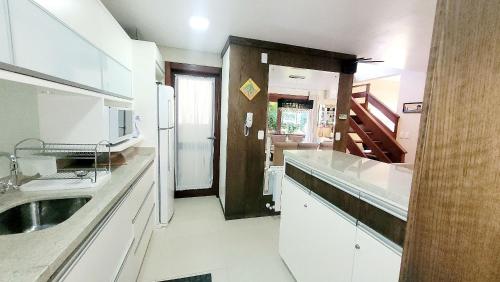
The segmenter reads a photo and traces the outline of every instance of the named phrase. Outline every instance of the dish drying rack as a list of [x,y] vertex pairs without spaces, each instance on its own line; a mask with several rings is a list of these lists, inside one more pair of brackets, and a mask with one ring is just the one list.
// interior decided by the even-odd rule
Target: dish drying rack
[[[30,138],[21,141],[15,145],[14,153],[16,158],[21,157],[26,154],[38,156],[52,156],[59,160],[63,159],[70,160],[93,160],[93,166],[85,168],[69,168],[57,169],[57,173],[51,175],[38,177],[36,180],[49,180],[66,179],[81,180],[88,179],[92,183],[96,183],[99,174],[107,173],[111,173],[111,146],[110,142],[104,140],[95,144],[80,144],[58,143],[48,143],[36,138]],[[103,158],[107,160],[107,164],[103,167],[99,163]]]

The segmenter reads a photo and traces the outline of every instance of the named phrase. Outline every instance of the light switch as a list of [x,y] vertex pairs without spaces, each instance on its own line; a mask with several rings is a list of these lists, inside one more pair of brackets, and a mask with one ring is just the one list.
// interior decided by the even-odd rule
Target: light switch
[[341,133],[340,132],[336,132],[335,135],[335,140],[337,141],[341,140]]
[[268,54],[266,53],[261,53],[261,63],[266,64],[268,63]]
[[264,138],[264,130],[259,130],[258,133],[258,140],[263,140]]
[[347,120],[347,114],[339,114],[338,118],[340,119],[338,120]]

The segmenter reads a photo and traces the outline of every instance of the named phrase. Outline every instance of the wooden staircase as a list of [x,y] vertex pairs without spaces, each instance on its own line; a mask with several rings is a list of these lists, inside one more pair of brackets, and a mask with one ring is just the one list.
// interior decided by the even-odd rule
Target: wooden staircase
[[[364,91],[360,92],[353,92],[351,99],[351,113],[349,119],[350,130],[347,136],[347,149],[350,154],[381,161],[389,163],[399,163],[404,162],[406,151],[399,143],[396,139],[399,119],[399,115],[395,113],[374,96],[370,94],[370,84],[365,84],[352,87],[355,88],[365,87]],[[389,126],[384,123],[372,112],[379,111],[388,120]]]

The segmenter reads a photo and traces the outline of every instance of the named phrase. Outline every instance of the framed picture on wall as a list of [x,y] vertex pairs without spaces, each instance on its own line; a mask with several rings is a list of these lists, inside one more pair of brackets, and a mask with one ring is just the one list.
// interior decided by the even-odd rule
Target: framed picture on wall
[[413,102],[411,103],[404,103],[403,106],[403,113],[421,113],[422,111],[422,102]]

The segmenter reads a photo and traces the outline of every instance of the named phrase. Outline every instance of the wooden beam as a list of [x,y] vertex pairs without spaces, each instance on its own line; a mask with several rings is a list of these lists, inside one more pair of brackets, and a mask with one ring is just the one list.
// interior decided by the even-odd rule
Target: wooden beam
[[482,0],[438,0],[422,114],[416,162],[410,201],[407,235],[405,242],[400,281],[498,281],[500,273],[500,112],[498,108],[500,104],[500,1]]
[[339,132],[341,135],[341,140],[334,140],[333,149],[337,151],[344,152],[346,151],[347,141],[346,135],[347,135],[349,128],[349,119],[340,119],[338,115],[345,114],[348,118],[350,114],[350,107],[352,90],[353,76],[352,74],[345,74],[341,73],[339,79],[339,84],[337,100],[335,115],[336,121],[334,131],[335,133]]
[[285,94],[273,93],[269,93],[268,96],[269,101],[273,102],[277,102],[278,99],[297,100],[306,101],[309,99],[309,96],[304,96]]
[[355,55],[311,48],[292,45],[273,42],[254,39],[246,38],[235,36],[230,35],[227,40],[226,43],[221,52],[221,58],[223,56],[231,44],[250,47],[258,49],[266,49],[272,51],[289,52],[297,55],[314,56],[322,57],[333,58],[341,60],[351,60],[356,59]]

